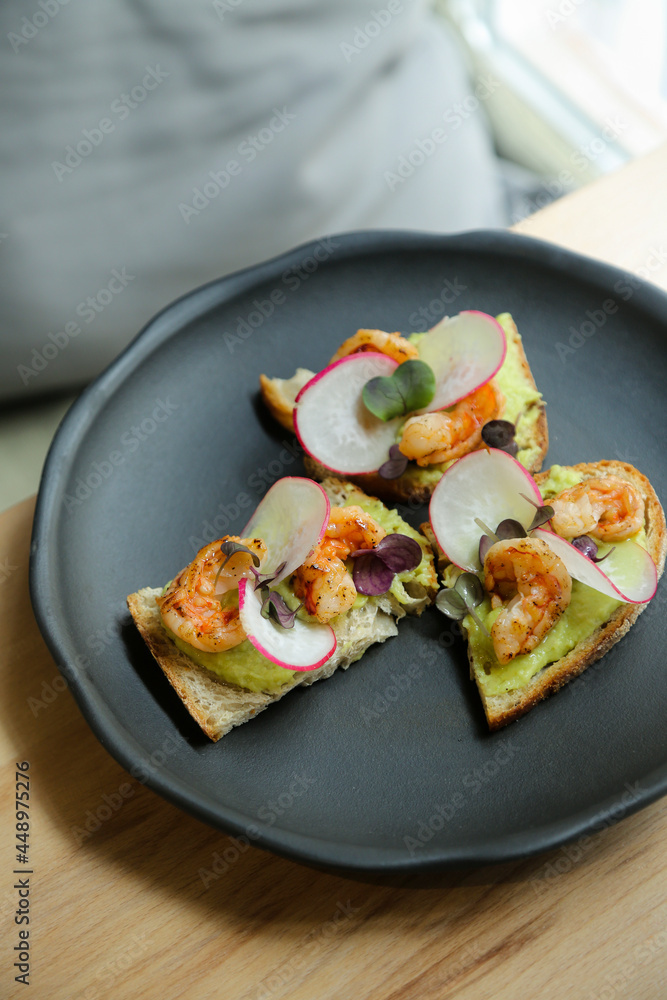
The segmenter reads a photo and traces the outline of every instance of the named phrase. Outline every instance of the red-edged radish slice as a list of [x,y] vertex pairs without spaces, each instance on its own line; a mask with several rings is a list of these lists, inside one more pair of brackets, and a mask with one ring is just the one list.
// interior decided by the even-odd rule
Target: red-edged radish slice
[[504,362],[507,348],[505,334],[499,323],[490,315],[477,311],[463,311],[459,315],[444,319],[429,331],[418,344],[419,358],[433,369],[436,379],[436,392],[431,404],[417,412],[424,413],[450,407],[489,381],[497,372]]
[[483,532],[474,519],[479,518],[494,532],[500,521],[509,518],[517,519],[527,530],[534,517],[535,509],[521,494],[533,497],[538,505],[544,504],[539,489],[530,474],[509,454],[495,449],[482,449],[465,455],[449,467],[435,488],[431,499],[429,511],[430,522],[438,543],[450,561],[464,570],[476,572],[480,569],[478,553],[479,541]]
[[601,564],[596,564],[561,536],[539,527],[532,532],[532,536],[547,542],[565,565],[571,577],[608,596],[627,603],[645,604],[654,596],[657,586],[657,569],[649,553],[639,545],[628,540],[617,545]]
[[362,391],[367,382],[374,377],[392,375],[398,366],[397,362],[385,355],[373,352],[362,352],[346,356],[330,365],[308,382],[297,396],[294,417],[295,431],[307,454],[329,469],[345,476],[374,472],[387,460],[390,446],[395,443],[397,428],[405,418],[401,416],[386,422],[372,415],[363,402]]
[[259,591],[255,591],[250,581],[242,579],[239,585],[239,612],[240,620],[249,640],[262,655],[272,662],[289,670],[304,671],[314,670],[323,665],[334,653],[337,643],[333,629],[327,624],[304,622],[295,617],[293,628],[286,629],[261,615],[262,599]]
[[267,554],[261,566],[262,575],[272,575],[281,564],[286,564],[276,579],[276,583],[287,577],[299,567],[322,538],[327,528],[330,511],[330,502],[323,488],[312,480],[301,477],[284,477],[273,484],[258,506],[242,533],[242,537],[249,538],[260,537],[267,546]]

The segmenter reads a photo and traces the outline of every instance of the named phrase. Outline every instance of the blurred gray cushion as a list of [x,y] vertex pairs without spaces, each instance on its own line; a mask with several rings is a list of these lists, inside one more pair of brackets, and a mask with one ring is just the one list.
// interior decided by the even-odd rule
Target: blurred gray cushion
[[0,225],[0,397],[7,398],[82,383],[106,365],[157,310],[194,286],[324,234],[355,228],[398,227],[447,231],[505,224],[502,196],[483,112],[456,46],[422,0],[380,0],[375,6],[351,0],[190,0],[117,0],[113,3],[85,4],[78,0],[4,0],[0,14],[5,53],[0,63],[0,105],[5,123],[0,141],[4,202]]

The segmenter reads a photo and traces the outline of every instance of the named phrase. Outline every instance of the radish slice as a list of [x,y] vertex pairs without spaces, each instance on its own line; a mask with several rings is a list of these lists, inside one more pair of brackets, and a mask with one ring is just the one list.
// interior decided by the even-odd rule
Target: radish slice
[[478,550],[480,537],[483,532],[474,519],[479,518],[494,532],[501,519],[514,518],[527,529],[534,517],[535,507],[522,497],[522,493],[534,498],[538,505],[544,504],[540,492],[532,477],[516,460],[506,453],[495,449],[474,451],[456,461],[444,474],[433,492],[429,510],[430,521],[438,543],[450,561],[464,570],[476,572],[480,569]]
[[463,311],[459,315],[443,320],[430,330],[418,345],[419,357],[433,369],[436,377],[436,392],[431,404],[417,412],[424,413],[450,407],[486,383],[497,373],[504,361],[507,347],[505,334],[499,323],[490,315],[477,311]]
[[334,653],[337,643],[335,633],[329,625],[317,623],[304,622],[296,618],[292,628],[286,629],[261,615],[262,599],[260,594],[247,579],[241,579],[239,586],[239,612],[240,620],[249,640],[265,658],[289,670],[308,671],[316,669],[325,663]]
[[362,390],[371,377],[392,375],[399,363],[384,355],[371,351],[349,355],[330,365],[310,380],[298,394],[294,414],[295,431],[300,442],[308,454],[330,470],[345,475],[356,475],[375,471],[387,460],[390,446],[395,443],[397,430],[405,418],[401,417],[385,422],[371,414],[362,400]]
[[312,480],[301,477],[283,477],[272,486],[260,503],[243,531],[242,536],[247,538],[260,537],[267,545],[267,554],[262,564],[261,571],[263,575],[273,575],[281,564],[286,563],[275,582],[280,582],[300,566],[323,537],[327,527],[330,513],[330,502],[323,488]]
[[657,589],[657,569],[649,553],[639,545],[631,541],[625,541],[617,546],[604,560],[604,570],[592,561],[561,536],[539,527],[532,532],[532,536],[546,541],[563,562],[573,578],[608,596],[627,603],[641,604],[650,601]]

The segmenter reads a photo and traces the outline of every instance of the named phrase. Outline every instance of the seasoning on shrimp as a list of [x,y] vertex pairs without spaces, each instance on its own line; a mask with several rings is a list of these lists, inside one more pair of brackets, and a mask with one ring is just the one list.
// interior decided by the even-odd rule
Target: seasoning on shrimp
[[342,345],[330,360],[330,364],[351,354],[370,351],[384,354],[394,359],[400,364],[407,360],[418,359],[419,355],[417,347],[398,333],[388,333],[380,330],[360,329],[356,334],[344,341]]
[[644,502],[638,490],[630,483],[618,476],[592,478],[564,491],[548,503],[555,509],[552,524],[555,533],[567,538],[589,535],[604,541],[623,541],[639,531],[644,522]]
[[324,537],[304,563],[294,574],[293,583],[295,595],[304,602],[306,611],[324,623],[345,612],[354,604],[357,593],[352,577],[346,568],[345,561],[352,552],[375,547],[386,536],[386,531],[369,515],[356,505],[345,507],[332,506],[328,525]]
[[484,586],[491,595],[492,608],[503,608],[490,631],[496,657],[501,664],[506,664],[519,655],[532,652],[570,604],[572,583],[570,575],[563,562],[544,541],[532,538],[521,538],[496,542],[488,551],[484,560]]
[[[224,605],[220,598],[237,587],[241,578],[250,578],[253,565],[252,553],[262,559],[266,554],[266,547],[262,539],[243,539],[233,536],[227,536],[203,547],[192,562],[172,581],[164,595],[156,599],[165,626],[182,640],[202,651],[218,653],[238,645],[247,638],[240,621],[238,605]],[[230,559],[220,547],[225,540],[240,542],[252,552],[237,552]]]
[[411,417],[405,423],[399,448],[402,454],[419,465],[424,466],[456,459],[480,446],[483,425],[489,421],[497,418],[504,405],[504,396],[491,380],[448,410],[432,412]]

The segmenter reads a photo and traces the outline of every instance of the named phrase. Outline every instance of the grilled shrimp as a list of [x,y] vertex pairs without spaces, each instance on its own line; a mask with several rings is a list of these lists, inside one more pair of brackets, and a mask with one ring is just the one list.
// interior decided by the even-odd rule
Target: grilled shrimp
[[570,603],[572,580],[564,564],[545,541],[531,538],[500,540],[488,550],[484,562],[484,586],[491,595],[492,607],[505,607],[491,628],[491,636],[496,657],[501,664],[508,663],[518,655],[532,651],[558,619]]
[[237,587],[241,578],[251,576],[250,568],[253,564],[251,554],[237,552],[227,561],[220,544],[226,540],[241,542],[262,559],[267,551],[262,539],[241,539],[232,535],[207,544],[198,552],[195,558],[171,583],[165,594],[157,602],[165,626],[184,641],[202,651],[218,653],[238,645],[247,637],[240,622],[238,605],[224,606],[220,599],[227,592]]
[[327,622],[334,617],[347,611],[355,601],[357,593],[354,583],[344,563],[351,553],[363,548],[373,548],[387,535],[384,529],[357,505],[346,507],[331,506],[329,522],[323,539],[302,565],[296,571],[293,579],[295,595],[304,602],[306,611],[322,622]]
[[387,333],[381,330],[359,329],[357,333],[345,341],[331,359],[330,364],[348,355],[366,351],[370,351],[385,354],[397,361],[399,364],[405,361],[418,358],[418,351],[417,347],[398,333]]
[[453,460],[480,446],[482,428],[485,423],[496,418],[504,405],[504,396],[491,380],[447,411],[437,411],[411,417],[405,423],[399,448],[402,454],[422,466]]
[[621,541],[636,533],[644,524],[644,507],[641,495],[632,484],[617,476],[610,475],[585,481],[570,489],[566,490],[549,502],[555,512],[552,521],[553,530],[559,535],[570,538],[586,534],[604,541]]

